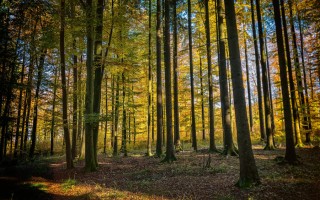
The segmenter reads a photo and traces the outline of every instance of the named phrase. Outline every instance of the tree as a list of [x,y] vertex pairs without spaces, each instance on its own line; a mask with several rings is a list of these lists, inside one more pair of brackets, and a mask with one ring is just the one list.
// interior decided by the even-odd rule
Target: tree
[[226,61],[225,36],[225,27],[223,19],[223,3],[221,0],[217,0],[218,25],[219,45],[219,53],[218,57],[219,63],[219,73],[220,91],[221,111],[222,117],[223,135],[224,135],[223,142],[224,146],[223,155],[237,155],[235,147],[233,143],[231,123],[231,112],[229,95],[227,71]]
[[68,169],[73,168],[73,163],[72,159],[71,150],[70,137],[68,124],[67,101],[66,79],[65,70],[65,41],[64,43],[65,37],[65,0],[61,0],[61,12],[60,16],[61,21],[60,32],[60,49],[61,71],[62,91],[63,111],[63,121],[64,137],[66,148],[66,157],[67,167]]
[[50,154],[51,156],[54,155],[54,138],[55,122],[55,112],[56,104],[57,82],[58,76],[57,78],[58,73],[58,69],[56,67],[54,71],[54,75],[53,92],[52,109],[51,127],[50,134]]
[[170,21],[171,23],[170,16],[170,4],[171,6],[170,0],[165,0],[164,23],[164,53],[165,75],[165,83],[166,105],[166,126],[167,138],[166,155],[163,161],[161,162],[170,162],[168,163],[175,161],[176,159],[174,152],[173,136],[172,131],[172,104],[171,83],[171,65],[170,44]]
[[[73,113],[72,132],[72,156],[73,160],[75,158],[77,153],[76,150],[77,144],[77,140],[78,124],[77,126],[78,120],[77,121],[78,115],[78,91],[78,72],[77,67],[78,69],[77,62],[77,56],[75,52],[76,52],[76,39],[74,34],[72,34],[73,39],[72,44],[73,56],[72,54],[73,66]],[[71,17],[74,21],[75,19],[75,0],[71,0]]]
[[[260,0],[256,0],[257,19],[258,23],[259,42],[260,52],[260,57],[262,73],[262,82],[263,90],[264,96],[263,94],[264,101],[265,121],[266,132],[267,138],[267,143],[265,149],[267,149],[271,150],[275,148],[273,142],[273,134],[271,126],[271,115],[270,94],[268,83],[268,73],[265,58],[266,56],[264,50],[265,50],[264,45],[265,47],[264,40],[262,24],[261,15]],[[256,75],[260,76],[259,74]]]
[[94,78],[93,55],[93,32],[94,34],[92,21],[93,19],[93,4],[92,0],[87,0],[84,6],[86,14],[86,29],[87,43],[86,41],[87,48],[87,52],[86,69],[87,73],[86,84],[85,109],[85,170],[89,172],[96,170],[97,164],[95,159],[94,150],[93,121],[92,123],[93,113],[93,100],[94,90],[93,86],[94,82]]
[[150,138],[151,132],[151,108],[152,100],[151,102],[152,84],[152,75],[151,56],[151,8],[152,4],[151,0],[149,0],[149,21],[148,26],[149,30],[148,39],[148,114],[147,118],[148,127],[147,134],[148,132],[147,147],[147,156],[151,156],[152,155],[151,148],[151,136]]
[[235,10],[233,1],[225,0],[225,7],[226,19],[228,38],[228,42],[230,57],[231,71],[232,81],[235,112],[239,150],[240,168],[240,178],[237,185],[241,187],[245,187],[261,183],[258,173],[254,158],[251,145],[250,132],[249,128],[247,115],[245,107],[246,107],[245,98],[245,94],[243,86],[242,73],[240,56],[239,47],[239,42],[237,30],[237,26]]
[[294,63],[297,84],[298,94],[301,109],[303,117],[302,124],[303,129],[306,131],[306,143],[310,144],[311,143],[310,132],[312,130],[308,130],[309,128],[309,119],[307,116],[306,107],[305,96],[304,96],[301,71],[299,59],[298,50],[294,24],[293,20],[292,7],[292,0],[289,0],[290,26],[291,24],[290,28],[292,36],[293,51]]
[[95,37],[94,50],[94,65],[95,69],[94,72],[93,105],[93,114],[96,116],[92,125],[93,137],[93,149],[94,161],[96,162],[96,166],[98,166],[97,153],[98,134],[99,130],[99,124],[101,101],[101,87],[104,70],[104,68],[102,64],[102,41],[103,19],[103,7],[104,1],[102,0],[97,0],[96,15]]
[[156,154],[159,158],[162,154],[162,142],[163,122],[163,116],[162,95],[162,86],[161,65],[161,9],[161,1],[157,0],[157,4],[156,25],[156,44],[157,64],[156,62],[157,68],[157,139],[156,150]]
[[245,61],[246,71],[247,87],[248,98],[249,110],[249,118],[250,126],[250,130],[252,133],[253,121],[252,110],[251,93],[250,81],[249,72],[248,58],[247,47],[247,43],[246,32],[243,34],[245,35],[244,38],[245,56]]
[[292,121],[291,117],[292,117],[290,106],[290,101],[288,87],[287,74],[285,60],[283,41],[282,29],[281,18],[280,14],[279,1],[277,0],[272,0],[274,11],[274,17],[276,28],[277,45],[278,51],[278,58],[280,69],[281,88],[283,101],[283,104],[285,123],[286,147],[285,160],[286,161],[291,164],[296,163],[297,161],[294,144],[293,136]]
[[[29,154],[29,158],[33,158],[34,154],[37,136],[37,131],[38,113],[38,107],[39,97],[40,87],[42,80],[43,70],[44,66],[44,62],[46,53],[46,49],[44,49],[40,56],[40,60],[38,68],[38,78],[36,86],[35,102],[33,114],[33,122],[31,136],[31,144]],[[72,167],[72,163],[70,167],[70,165],[68,165],[68,168]]]
[[261,84],[260,72],[259,55],[258,46],[257,42],[256,29],[254,13],[254,5],[253,0],[250,0],[251,8],[252,27],[253,37],[254,43],[255,57],[256,67],[257,81],[258,99],[259,112],[260,126],[260,134],[261,140],[265,140],[266,138],[264,124],[264,120],[262,103]]
[[214,134],[214,111],[213,92],[213,79],[212,72],[211,53],[211,45],[210,30],[209,13],[209,9],[208,0],[206,0],[204,1],[205,9],[205,21],[206,41],[206,50],[207,54],[208,70],[208,74],[209,94],[209,132],[210,142],[209,151],[216,151],[216,148]]
[[300,133],[299,114],[298,112],[296,99],[294,82],[293,78],[293,74],[292,69],[290,52],[289,41],[287,29],[287,25],[285,15],[284,1],[282,0],[280,0],[281,5],[282,23],[284,32],[285,47],[286,53],[287,63],[289,78],[289,84],[291,99],[291,103],[293,118],[294,127],[294,131],[296,139],[296,146],[298,147],[302,146],[301,136]]
[[193,64],[193,48],[192,39],[191,14],[191,0],[188,0],[188,30],[189,48],[189,56],[190,72],[190,76],[191,94],[191,121],[192,131],[191,129],[192,137],[192,147],[193,147],[195,151],[197,151],[197,147],[196,130],[195,110],[194,95],[194,89]]
[[174,99],[174,143],[176,151],[178,151],[182,150],[180,139],[180,130],[179,125],[180,127],[179,116],[179,111],[178,92],[178,52],[177,48],[178,42],[178,35],[177,30],[178,32],[177,21],[177,0],[173,0],[172,2],[173,6],[173,75]]

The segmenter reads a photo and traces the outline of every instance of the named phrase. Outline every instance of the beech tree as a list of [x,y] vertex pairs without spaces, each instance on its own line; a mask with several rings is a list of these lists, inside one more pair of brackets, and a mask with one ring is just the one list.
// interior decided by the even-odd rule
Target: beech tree
[[278,0],[273,0],[272,3],[273,3],[274,13],[274,18],[276,27],[277,47],[279,64],[280,68],[281,88],[283,101],[283,105],[285,122],[286,147],[285,161],[289,162],[291,164],[296,163],[297,161],[294,144],[293,136],[292,121],[291,116],[292,118],[292,113],[290,107],[290,101],[288,88],[287,73],[284,50],[283,41],[282,27],[281,20],[279,2]]
[[234,2],[232,1],[224,0],[225,8],[227,29],[228,39],[228,44],[230,56],[231,72],[232,81],[235,112],[239,150],[240,168],[240,178],[237,185],[241,187],[246,187],[257,184],[260,184],[260,180],[254,158],[251,145],[250,132],[249,128],[247,115],[245,107],[246,107],[245,98],[245,94],[243,86],[242,73],[240,56],[239,47],[239,42],[237,30],[236,14],[235,13]]

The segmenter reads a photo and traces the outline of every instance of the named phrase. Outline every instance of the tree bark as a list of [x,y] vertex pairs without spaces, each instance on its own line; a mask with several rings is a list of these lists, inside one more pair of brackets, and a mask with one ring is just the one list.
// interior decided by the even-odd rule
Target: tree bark
[[195,102],[194,104],[195,99],[194,94],[194,90],[193,65],[193,53],[192,34],[192,30],[191,23],[192,25],[191,16],[191,0],[188,0],[188,30],[189,48],[189,56],[190,72],[190,76],[191,94],[191,125],[192,131],[191,129],[192,135],[192,146],[196,152],[197,150],[196,128],[195,113]]
[[97,167],[95,157],[94,147],[93,124],[93,107],[94,87],[93,89],[94,83],[94,75],[93,52],[93,46],[94,48],[93,40],[93,36],[94,30],[92,20],[94,19],[93,14],[93,4],[92,0],[87,0],[85,9],[86,13],[86,24],[87,46],[87,52],[86,69],[87,73],[86,84],[85,110],[85,116],[86,114],[85,121],[85,170],[88,172],[95,171]]
[[208,72],[208,76],[209,96],[209,138],[210,142],[209,147],[209,151],[213,152],[216,151],[215,139],[214,130],[215,132],[214,123],[214,111],[213,92],[213,81],[212,68],[211,51],[211,47],[210,28],[210,24],[209,17],[210,19],[209,12],[209,6],[208,4],[209,0],[205,0],[204,2],[205,6],[205,22],[206,42],[206,48],[207,58]]
[[273,143],[273,138],[274,132],[273,134],[271,126],[271,122],[270,93],[268,83],[268,75],[265,58],[264,45],[265,47],[264,41],[262,21],[261,19],[262,17],[261,15],[260,0],[256,0],[256,9],[257,13],[258,29],[259,37],[260,57],[262,73],[262,80],[263,90],[264,96],[263,94],[264,101],[265,121],[266,132],[267,138],[267,143],[265,149],[273,150],[275,147]]
[[255,58],[256,66],[257,82],[258,100],[259,111],[260,129],[260,134],[261,140],[265,140],[266,138],[265,130],[264,125],[264,120],[262,103],[261,84],[260,72],[259,55],[258,46],[257,42],[256,29],[254,13],[254,5],[253,0],[250,0],[251,6],[251,10],[252,26],[253,38],[254,42]]
[[223,19],[223,13],[224,13],[222,0],[217,0],[218,24],[219,30],[218,28],[219,42],[219,53],[218,57],[219,63],[219,75],[220,89],[221,111],[222,116],[223,136],[223,149],[224,147],[223,154],[226,155],[237,155],[237,153],[234,145],[232,136],[231,117],[231,113],[228,84],[227,70],[226,61],[225,36],[224,31],[225,31],[225,27]]
[[283,101],[283,105],[285,122],[286,145],[286,147],[285,160],[291,164],[296,163],[297,161],[294,144],[293,136],[292,121],[291,116],[292,118],[292,112],[291,114],[288,86],[286,66],[285,59],[282,30],[280,11],[279,5],[279,1],[277,0],[272,0],[274,11],[274,17],[276,28],[276,32],[278,52],[278,57],[280,69],[281,88]]
[[[163,122],[163,115],[162,94],[162,85],[161,64],[161,9],[161,1],[157,0],[157,4],[156,25],[156,43],[157,63],[157,139],[156,150],[156,154],[159,158],[162,154],[162,142]],[[135,117],[134,120],[135,122]]]
[[285,17],[285,13],[284,2],[283,0],[280,0],[282,19],[283,30],[285,43],[285,47],[286,53],[287,63],[289,78],[289,84],[291,100],[291,105],[293,117],[294,128],[293,130],[295,135],[296,141],[296,145],[297,147],[301,147],[303,145],[302,142],[300,133],[299,114],[298,112],[296,99],[294,82],[292,69],[290,52],[289,41],[287,29],[287,25]]
[[73,168],[73,164],[71,152],[70,136],[69,132],[68,121],[68,115],[67,111],[68,107],[67,102],[67,90],[66,86],[65,61],[65,41],[64,43],[65,37],[65,0],[60,0],[61,6],[61,12],[60,16],[61,21],[60,34],[60,55],[61,73],[62,89],[63,117],[63,121],[64,137],[66,149],[66,156],[67,168],[69,169]]
[[153,1],[149,0],[149,18],[148,29],[149,27],[148,36],[148,106],[147,125],[147,135],[148,133],[147,140],[147,156],[151,156],[152,155],[151,148],[151,133],[152,129],[151,128],[151,104],[152,104],[151,100],[152,90],[151,92],[152,82],[152,75],[151,56],[151,6],[152,2]]
[[58,75],[58,71],[57,66],[54,71],[54,79],[53,92],[52,109],[51,127],[50,134],[50,154],[51,156],[54,155],[54,137],[55,121],[55,113],[56,99],[57,83]]
[[[72,66],[73,72],[73,113],[72,132],[72,159],[76,159],[75,158],[77,155],[76,149],[77,145],[77,137],[78,129],[77,131],[78,125],[77,126],[78,120],[77,121],[78,116],[78,97],[78,81],[77,56],[75,52],[76,52],[76,39],[74,34],[72,34],[73,41],[72,46],[73,52],[74,52],[72,56],[73,62],[73,68]],[[71,0],[71,17],[75,22],[75,0]]]
[[161,162],[168,162],[170,163],[176,160],[175,154],[174,151],[174,147],[172,129],[172,105],[171,84],[171,69],[170,40],[170,4],[171,6],[170,0],[165,0],[165,14],[164,35],[164,53],[165,75],[165,83],[166,105],[166,120],[167,138],[166,155],[163,161]]
[[237,184],[241,187],[247,187],[253,185],[259,184],[260,180],[254,158],[251,145],[250,132],[249,128],[247,115],[245,107],[246,107],[245,97],[245,93],[243,85],[241,64],[239,46],[239,42],[237,30],[237,26],[235,10],[233,1],[225,0],[225,7],[227,27],[228,38],[228,42],[230,57],[231,71],[233,91],[235,111],[236,123],[239,149],[240,169],[240,178]]
[[177,47],[178,43],[177,16],[177,2],[178,1],[174,0],[172,1],[173,5],[173,75],[174,99],[174,143],[176,151],[178,151],[182,150],[180,138],[180,128],[179,111],[178,92],[178,51]]
[[39,96],[41,81],[42,81],[42,77],[44,65],[46,50],[43,50],[43,51],[40,56],[40,59],[38,67],[38,78],[36,86],[36,91],[34,99],[34,104],[33,119],[33,123],[31,135],[31,144],[29,154],[29,158],[33,158],[34,154],[37,136],[36,134],[37,132],[38,111]]

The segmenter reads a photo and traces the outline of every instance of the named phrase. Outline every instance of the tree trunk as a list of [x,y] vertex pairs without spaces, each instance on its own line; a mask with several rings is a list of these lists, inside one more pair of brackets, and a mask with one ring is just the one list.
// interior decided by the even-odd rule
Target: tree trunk
[[255,57],[256,67],[257,81],[258,99],[259,112],[260,126],[260,134],[261,140],[265,140],[266,138],[265,130],[264,125],[264,120],[262,102],[261,85],[260,70],[259,57],[258,46],[257,42],[256,29],[254,13],[254,5],[253,0],[250,0],[251,5],[251,9],[252,27],[253,37],[254,43]]
[[93,89],[94,83],[94,75],[93,52],[93,46],[94,48],[93,40],[93,36],[94,30],[92,21],[94,20],[93,13],[93,4],[92,0],[87,0],[86,7],[86,14],[87,48],[87,54],[86,67],[87,71],[86,86],[85,109],[86,118],[85,121],[85,170],[89,172],[96,170],[97,165],[95,158],[93,128],[93,107],[94,87]]
[[54,79],[53,92],[52,109],[51,127],[50,133],[51,131],[50,138],[50,154],[51,156],[54,155],[54,137],[55,121],[55,113],[56,99],[57,83],[58,75],[58,71],[57,66],[54,71]]
[[[77,143],[77,137],[78,129],[77,131],[78,125],[77,126],[78,120],[77,121],[78,116],[78,98],[77,100],[78,94],[78,90],[77,92],[78,87],[78,83],[77,56],[75,52],[76,52],[76,39],[74,33],[72,35],[73,40],[72,47],[73,53],[72,57],[73,61],[73,68],[72,66],[73,72],[73,113],[72,132],[72,159],[76,159],[75,158],[77,155],[76,149]],[[71,0],[71,17],[74,22],[75,20],[75,0]]]
[[[123,151],[125,158],[127,155],[127,146],[126,148],[127,142],[127,132],[126,127],[127,129],[126,122],[126,114],[125,97],[126,93],[125,92],[126,88],[125,87],[125,72],[122,72],[122,98],[123,96],[122,103],[123,118],[122,125],[122,153]],[[150,149],[151,151],[151,148]]]
[[107,133],[108,117],[108,98],[107,100],[108,94],[108,77],[106,73],[105,77],[106,81],[105,85],[106,83],[105,88],[105,99],[106,97],[105,106],[106,110],[105,111],[105,124],[104,139],[103,153],[106,154],[107,142]]
[[33,116],[33,123],[31,135],[31,144],[29,154],[29,158],[33,158],[35,149],[36,142],[37,136],[36,137],[37,129],[38,111],[38,107],[39,97],[40,87],[42,79],[43,70],[44,66],[44,63],[46,51],[45,49],[41,54],[40,57],[40,61],[38,67],[38,78],[36,86],[36,91],[35,96]]
[[219,38],[219,53],[218,57],[219,63],[219,75],[220,89],[221,111],[222,116],[223,134],[224,138],[223,143],[224,148],[223,153],[225,155],[237,155],[237,153],[235,147],[233,143],[232,133],[231,120],[231,113],[228,84],[226,61],[226,57],[225,42],[224,37],[225,39],[225,26],[223,20],[223,13],[224,13],[222,0],[217,0],[218,24],[219,30],[218,28],[219,34],[218,32]]
[[214,111],[213,92],[213,83],[211,54],[211,45],[210,30],[209,11],[209,6],[208,4],[209,0],[205,0],[204,2],[205,6],[205,22],[206,42],[206,46],[208,71],[208,75],[209,95],[209,136],[210,140],[209,151],[212,152],[216,151],[215,139],[214,132]]
[[[159,158],[162,154],[162,142],[163,122],[163,115],[162,94],[162,86],[161,65],[161,9],[161,1],[157,0],[157,6],[156,27],[156,43],[157,63],[157,139],[156,150],[156,154]],[[135,123],[135,119],[134,117],[134,121]]]
[[274,9],[274,17],[276,28],[277,43],[278,51],[278,55],[280,70],[281,87],[282,93],[283,104],[285,123],[286,143],[286,147],[285,160],[291,164],[296,163],[297,160],[295,150],[293,136],[292,121],[291,117],[292,117],[290,106],[289,94],[288,87],[287,75],[285,59],[283,41],[282,29],[280,11],[279,4],[278,0],[272,0]]
[[147,156],[151,156],[152,155],[151,148],[151,130],[152,132],[151,125],[151,97],[152,93],[151,89],[152,85],[152,75],[151,56],[151,6],[152,2],[153,1],[149,0],[149,22],[148,42],[148,106],[147,125],[147,135],[148,133],[147,140]]
[[174,0],[172,1],[173,5],[173,75],[174,99],[174,143],[176,151],[178,151],[182,150],[180,138],[180,128],[179,111],[178,92],[178,51],[177,47],[178,43],[178,39],[177,34],[178,36],[177,23],[177,2],[178,1]]
[[103,19],[103,8],[104,0],[98,0],[97,2],[96,13],[96,21],[95,34],[94,55],[94,64],[95,68],[94,73],[95,73],[94,77],[93,100],[93,114],[95,115],[93,125],[92,123],[93,135],[93,150],[94,160],[96,164],[98,167],[97,150],[98,136],[99,128],[101,100],[101,87],[104,70],[104,68],[102,65],[102,41]]
[[[19,93],[18,114],[17,117],[16,134],[15,140],[14,153],[14,157],[16,158],[18,154],[18,148],[19,136],[21,136],[21,140],[23,140],[22,135],[21,133],[20,135],[20,128],[21,112],[23,96],[23,90],[24,89],[20,88]],[[22,68],[20,80],[20,84],[23,85],[24,80],[25,66],[25,58],[26,60],[25,51],[25,47],[24,50],[22,65]],[[23,133],[23,128],[22,131]]]
[[251,96],[250,80],[249,73],[248,56],[247,49],[247,45],[246,32],[244,33],[245,35],[244,39],[245,51],[245,61],[246,71],[247,87],[248,98],[249,110],[249,118],[250,126],[250,130],[252,133],[253,123],[252,109]]
[[192,25],[191,16],[191,0],[188,0],[188,30],[189,48],[189,57],[190,71],[190,75],[191,93],[191,123],[192,131],[191,129],[192,135],[192,147],[193,147],[195,151],[197,151],[197,147],[196,130],[195,111],[195,105],[194,100],[195,102],[194,91],[194,87],[193,68],[193,53],[192,34],[192,30],[191,23]]
[[230,57],[231,71],[233,91],[234,101],[238,143],[239,147],[240,169],[240,178],[237,184],[241,187],[246,187],[260,183],[260,179],[258,173],[254,158],[251,145],[250,132],[249,128],[247,115],[245,107],[246,107],[245,97],[245,93],[243,85],[241,64],[239,48],[239,42],[237,30],[237,26],[235,10],[233,1],[225,0],[225,7],[227,27],[228,38],[228,42]]
[[[202,66],[202,62],[201,55],[199,56],[200,60],[200,64],[199,62],[200,66],[199,65],[200,69],[200,75],[199,73],[200,79],[200,87],[201,103],[201,121],[202,135],[202,139],[205,140],[205,121],[204,104],[204,99],[203,82],[203,77]],[[200,55],[200,52],[199,53]]]
[[[311,119],[310,108],[309,99],[308,90],[306,70],[304,56],[304,41],[302,28],[300,16],[298,8],[297,9],[298,22],[299,28],[300,42],[301,51],[300,49],[301,58],[303,73],[304,88],[306,99],[306,107],[307,111],[308,125],[309,126],[308,128],[311,133],[312,131],[312,126]],[[310,137],[310,133],[306,133],[308,134],[307,137]],[[297,3],[296,1],[295,3]],[[291,8],[290,10],[292,10]],[[297,5],[296,6],[297,8]]]
[[292,5],[292,0],[289,0],[290,21],[290,25],[292,37],[292,41],[294,57],[294,62],[296,78],[298,93],[302,116],[302,126],[306,133],[306,143],[309,144],[311,143],[309,124],[306,110],[306,106],[305,99],[303,91],[304,91],[302,82],[302,78],[300,65],[298,52],[296,38],[295,29],[293,20]]
[[60,40],[60,46],[61,72],[62,90],[63,116],[63,120],[64,138],[66,146],[66,156],[67,168],[69,169],[73,168],[73,164],[71,152],[70,137],[68,123],[68,115],[67,110],[68,112],[67,97],[66,79],[65,68],[65,41],[64,43],[65,37],[65,0],[60,0],[61,6],[61,15]]
[[113,152],[113,156],[117,156],[118,154],[118,129],[119,113],[119,109],[120,105],[119,98],[119,82],[120,80],[119,75],[115,75],[117,76],[116,83],[116,93],[115,102],[115,106],[114,121],[115,119],[114,126],[114,137]]
[[285,45],[286,54],[288,71],[289,77],[289,84],[291,100],[291,104],[293,117],[294,129],[293,129],[296,139],[296,145],[297,147],[301,147],[303,145],[302,142],[300,133],[299,116],[296,99],[294,82],[292,69],[290,52],[289,41],[287,29],[287,25],[285,17],[285,13],[284,2],[283,0],[280,0],[281,4],[282,24],[283,26]]
[[166,155],[163,161],[161,162],[168,162],[170,163],[176,160],[175,154],[174,151],[173,136],[172,131],[172,105],[171,84],[171,69],[170,40],[170,4],[171,6],[170,0],[165,0],[165,11],[164,38],[164,53],[165,75],[165,83],[166,105],[166,120],[167,138]]
[[265,149],[271,150],[275,148],[274,144],[273,143],[273,137],[274,133],[272,132],[271,123],[271,119],[270,98],[270,94],[268,83],[268,75],[265,58],[264,45],[265,47],[263,33],[260,6],[260,0],[256,0],[257,21],[258,21],[259,42],[260,52],[260,57],[262,73],[262,80],[263,90],[264,96],[263,94],[264,101],[265,121],[266,132],[267,138],[267,143]]

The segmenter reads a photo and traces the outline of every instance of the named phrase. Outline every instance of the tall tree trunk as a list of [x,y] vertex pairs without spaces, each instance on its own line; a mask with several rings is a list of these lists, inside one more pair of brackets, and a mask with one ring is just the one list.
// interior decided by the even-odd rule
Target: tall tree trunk
[[[20,132],[20,127],[21,113],[22,104],[23,96],[23,90],[24,89],[20,88],[19,93],[18,114],[17,115],[16,133],[15,142],[14,153],[14,157],[16,158],[18,154],[19,149],[18,148],[19,136],[21,136],[21,140],[23,140],[22,135]],[[26,49],[24,47],[24,51],[22,63],[22,68],[20,80],[20,84],[23,85],[24,80],[25,66],[26,53],[25,51]],[[23,132],[23,128],[22,130],[21,132]]]
[[87,49],[87,53],[86,68],[87,72],[86,85],[85,110],[86,117],[85,124],[85,170],[89,172],[96,170],[97,165],[95,158],[95,154],[94,145],[95,147],[93,132],[93,126],[92,121],[94,110],[93,111],[94,83],[94,75],[93,52],[93,46],[94,48],[93,40],[93,36],[94,30],[92,21],[94,20],[93,13],[93,4],[92,0],[87,0],[86,5],[86,19]]
[[68,115],[67,110],[68,112],[67,97],[66,79],[65,68],[65,41],[64,43],[65,37],[65,0],[60,0],[61,6],[61,11],[60,15],[61,19],[60,36],[60,47],[61,73],[62,89],[62,93],[63,113],[63,120],[64,138],[66,146],[66,157],[67,167],[68,169],[73,168],[73,164],[71,152],[70,136],[68,124]]
[[[270,94],[271,114],[271,127],[273,134],[275,131],[274,110],[273,103],[272,90],[271,83],[271,79],[270,68],[269,61],[267,40],[265,36],[265,43],[266,57],[266,61],[268,77],[269,89],[270,93],[268,94]],[[273,138],[274,140],[274,137]],[[275,145],[275,142],[274,143]]]
[[266,138],[265,130],[264,125],[264,120],[262,103],[261,84],[260,72],[259,55],[258,46],[257,42],[256,29],[254,13],[254,5],[253,1],[255,0],[250,0],[251,6],[251,12],[252,24],[252,28],[254,44],[255,56],[256,68],[257,82],[258,100],[259,111],[260,129],[260,134],[261,140],[265,140]]
[[[202,66],[202,62],[201,55],[199,56],[200,62],[200,67],[199,65],[200,71],[199,69],[200,73],[199,75],[200,77],[200,87],[201,103],[201,123],[202,135],[202,139],[205,140],[205,121],[204,104],[204,99],[203,82],[203,77]],[[200,52],[199,53],[200,55]]]
[[[162,154],[162,142],[163,122],[163,115],[162,94],[162,88],[161,59],[161,9],[161,0],[157,0],[157,4],[156,25],[156,43],[157,63],[157,139],[156,150],[156,154],[159,158]],[[134,120],[135,122],[135,117]]]
[[174,143],[176,151],[178,151],[182,150],[180,139],[180,130],[179,111],[178,92],[178,51],[177,47],[178,43],[178,39],[177,34],[178,36],[177,17],[177,2],[178,1],[174,0],[172,1],[173,5],[173,75],[174,99]]
[[224,148],[223,153],[225,155],[237,155],[235,147],[233,143],[232,133],[231,120],[231,113],[228,84],[227,70],[226,61],[225,36],[225,27],[223,19],[223,13],[224,13],[222,0],[217,0],[218,25],[219,29],[218,28],[219,42],[219,53],[218,57],[219,63],[219,75],[220,89],[221,111],[222,117],[223,133],[224,137],[223,144]]
[[212,152],[216,151],[215,139],[214,132],[214,111],[213,92],[213,81],[212,70],[211,51],[211,40],[210,35],[209,6],[208,4],[209,0],[204,0],[205,6],[205,22],[206,42],[207,61],[208,69],[208,75],[209,95],[209,136],[210,140],[209,151]]
[[260,0],[256,0],[257,21],[258,21],[259,42],[260,52],[260,57],[262,73],[262,80],[263,90],[264,96],[263,94],[264,101],[265,121],[266,132],[267,138],[267,143],[265,149],[273,150],[275,147],[273,143],[273,138],[274,132],[273,134],[271,126],[271,122],[270,93],[268,83],[268,74],[266,65],[264,48],[265,46],[264,41],[262,21],[261,19],[262,17],[261,15]]
[[50,154],[51,156],[54,155],[54,136],[55,130],[54,132],[55,126],[55,114],[56,98],[57,85],[58,75],[58,68],[56,67],[54,71],[54,79],[53,92],[52,109],[51,127],[50,133]]
[[92,125],[93,133],[93,150],[94,160],[96,164],[98,167],[97,150],[99,126],[100,111],[101,103],[101,87],[104,70],[104,68],[102,64],[102,41],[103,19],[103,8],[104,0],[98,0],[97,2],[96,13],[96,19],[95,34],[94,55],[94,63],[95,71],[94,69],[95,76],[94,74],[93,103],[93,112],[96,117]]
[[[78,129],[77,131],[78,125],[77,126],[78,120],[77,121],[78,116],[78,90],[77,92],[78,86],[78,75],[77,64],[76,45],[76,39],[74,33],[72,35],[73,42],[72,43],[73,56],[72,54],[73,64],[73,68],[72,66],[73,72],[73,113],[72,132],[72,151],[71,149],[72,155],[72,159],[76,159],[75,158],[77,155],[76,149],[77,143],[77,135]],[[75,0],[71,0],[71,16],[72,20],[75,20]]]
[[288,86],[287,75],[285,59],[282,30],[280,11],[279,5],[279,1],[277,0],[272,0],[274,9],[274,17],[276,28],[277,43],[278,51],[278,55],[280,70],[281,87],[283,103],[284,114],[285,122],[286,144],[286,148],[285,159],[288,162],[292,164],[296,162],[297,160],[295,150],[293,137],[292,120],[291,118],[292,116],[290,105]]
[[293,129],[296,139],[296,145],[297,147],[301,147],[303,145],[302,142],[300,133],[299,116],[296,99],[294,82],[292,69],[290,52],[289,41],[287,29],[287,25],[286,21],[285,16],[284,0],[280,0],[281,6],[282,21],[285,44],[287,63],[289,78],[289,84],[291,100],[291,104],[293,117],[294,129]]
[[240,167],[240,178],[237,184],[241,187],[246,187],[260,183],[260,179],[258,173],[254,158],[251,145],[250,132],[249,128],[247,115],[245,107],[246,107],[245,97],[245,93],[243,85],[241,64],[239,48],[239,42],[237,30],[236,13],[235,15],[234,1],[225,0],[225,7],[227,28],[228,38],[228,42],[230,57],[231,71],[233,91],[235,111],[236,123],[239,149]]
[[112,117],[111,122],[112,122],[111,127],[111,137],[110,141],[111,143],[111,147],[113,147],[114,143],[114,139],[115,133],[114,135],[115,129],[115,94],[114,96],[115,90],[115,78],[113,74],[111,78],[112,79],[111,82],[111,106],[112,108],[111,119]]
[[118,154],[118,130],[119,112],[120,103],[119,98],[119,92],[120,90],[119,85],[120,79],[118,74],[117,73],[116,86],[116,91],[115,102],[115,106],[114,121],[115,119],[114,126],[114,137],[113,152],[113,156],[117,156]]
[[152,132],[151,125],[151,104],[152,104],[151,100],[152,90],[151,92],[152,82],[152,75],[151,56],[151,6],[152,2],[153,1],[149,0],[149,22],[148,26],[149,30],[148,35],[148,106],[147,125],[147,135],[148,133],[147,140],[147,156],[151,156],[152,155],[151,148],[151,130]]
[[[310,107],[308,91],[307,79],[305,63],[304,56],[304,41],[302,28],[300,16],[300,11],[299,13],[298,7],[297,9],[297,13],[299,29],[300,41],[301,42],[300,45],[301,50],[300,50],[302,66],[303,73],[304,89],[305,94],[306,98],[306,104],[308,123],[309,128],[308,126],[310,132],[312,132],[312,125],[311,120]],[[307,137],[310,137],[310,133],[308,133]],[[295,2],[297,5],[297,1]],[[291,9],[290,9],[291,11],[293,10]],[[296,4],[296,8],[297,6]]]
[[108,123],[108,97],[107,99],[108,95],[108,77],[106,73],[105,77],[106,81],[105,85],[106,83],[105,88],[105,109],[106,107],[105,115],[106,119],[105,120],[105,124],[104,139],[103,153],[106,154],[107,142],[107,129],[108,125],[107,127]]
[[191,0],[188,0],[188,30],[189,48],[189,57],[190,71],[190,75],[191,93],[191,123],[192,131],[191,129],[192,135],[192,147],[193,147],[195,151],[197,151],[197,147],[196,130],[195,110],[195,105],[194,100],[195,102],[194,91],[194,87],[193,68],[193,53],[192,34],[192,30],[191,12]]
[[290,23],[290,27],[292,36],[292,40],[294,57],[294,62],[296,78],[298,93],[299,100],[302,114],[302,126],[303,128],[306,132],[306,143],[309,144],[311,143],[309,124],[306,109],[305,97],[304,96],[301,71],[300,65],[298,52],[296,38],[295,29],[293,19],[292,4],[292,0],[289,0]]
[[42,77],[44,65],[46,50],[43,50],[43,51],[40,56],[40,59],[38,67],[38,78],[36,86],[36,91],[35,95],[33,117],[33,123],[31,135],[31,144],[29,154],[29,158],[33,158],[34,154],[37,136],[36,137],[37,130],[38,112],[39,95],[41,82],[42,81]]
[[244,33],[245,37],[244,35],[245,54],[245,61],[246,71],[247,87],[248,98],[249,110],[249,118],[250,126],[250,130],[252,133],[253,123],[252,108],[251,97],[251,89],[250,84],[249,69],[248,60],[247,45],[246,32]]
[[[125,89],[126,91],[125,84],[125,72],[122,72],[122,110],[123,114],[122,129],[122,150],[124,154],[125,158],[127,155],[127,146],[126,148],[127,142],[127,132],[126,127],[127,129],[126,120],[126,113],[125,96],[126,96]],[[151,152],[151,147],[150,150]],[[150,141],[150,138],[149,139]]]
[[170,0],[165,0],[165,9],[164,38],[164,53],[165,75],[165,83],[166,105],[166,120],[167,138],[166,155],[163,161],[161,162],[170,162],[168,163],[175,161],[176,159],[174,151],[174,147],[172,129],[172,104],[171,83],[171,69],[170,40],[170,4],[171,6]]

